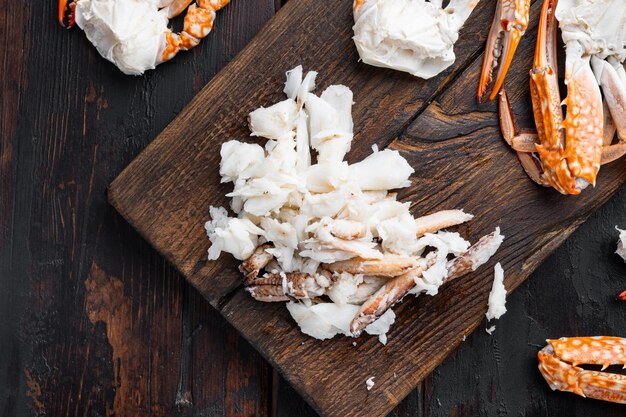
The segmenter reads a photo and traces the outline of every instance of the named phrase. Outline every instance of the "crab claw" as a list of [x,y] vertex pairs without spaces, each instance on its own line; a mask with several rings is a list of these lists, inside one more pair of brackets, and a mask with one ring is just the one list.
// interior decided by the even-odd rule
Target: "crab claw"
[[618,293],[617,299],[619,300],[626,301],[626,290],[622,291],[619,295]]
[[[74,26],[75,22],[75,10],[76,2],[75,0],[68,4],[68,0],[58,0],[58,14],[57,18],[60,25],[69,29]],[[67,15],[67,24],[65,23],[66,19]]]
[[484,56],[477,97],[479,101],[482,101],[488,86],[493,79],[493,73],[496,67],[498,68],[493,86],[488,98],[489,102],[494,99],[502,86],[516,50],[523,35],[528,25],[529,19],[530,0],[498,0],[494,17],[487,41]]
[[581,364],[602,365],[602,370],[613,364],[625,365],[626,359],[626,339],[617,337],[598,336],[594,337],[584,337],[562,338],[555,340],[547,340],[548,345],[538,353],[539,369],[544,378],[548,383],[551,389],[574,393],[586,397],[618,403],[626,404],[626,375],[586,370],[576,365]]

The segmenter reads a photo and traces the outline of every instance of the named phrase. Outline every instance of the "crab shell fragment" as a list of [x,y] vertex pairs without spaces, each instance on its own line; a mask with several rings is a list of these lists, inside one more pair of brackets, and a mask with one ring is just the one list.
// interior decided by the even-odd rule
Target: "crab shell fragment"
[[581,364],[602,365],[602,370],[611,365],[621,364],[626,366],[626,339],[617,337],[601,336],[583,337],[561,338],[557,340],[547,339],[548,345],[538,352],[539,370],[548,383],[551,389],[570,392],[586,397],[617,403],[626,404],[626,375],[587,370],[576,365]]

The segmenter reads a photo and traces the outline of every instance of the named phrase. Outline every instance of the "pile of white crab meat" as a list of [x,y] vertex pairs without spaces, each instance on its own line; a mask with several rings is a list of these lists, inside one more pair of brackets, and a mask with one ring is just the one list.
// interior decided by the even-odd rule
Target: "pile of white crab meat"
[[230,206],[235,215],[231,218],[225,208],[210,207],[211,220],[204,225],[211,243],[207,258],[215,261],[223,251],[242,261],[240,269],[244,275],[247,292],[258,301],[283,302],[303,333],[318,339],[327,339],[339,334],[356,338],[363,332],[379,336],[381,343],[386,343],[386,334],[396,317],[391,307],[408,295],[436,295],[444,282],[461,276],[481,266],[495,253],[504,239],[498,228],[472,245],[457,233],[442,230],[471,220],[473,216],[460,210],[445,210],[415,219],[410,211],[410,202],[399,202],[392,190],[408,187],[410,175],[415,172],[397,150],[374,150],[364,159],[351,165],[344,161],[353,139],[353,123],[351,114],[353,95],[348,86],[331,85],[319,95],[313,94],[317,72],[303,73],[302,66],[288,71],[284,91],[286,99],[268,107],[262,107],[249,114],[250,135],[267,139],[264,146],[232,140],[222,144],[220,171],[223,183],[233,183]]
[[445,9],[441,0],[354,0],[354,41],[362,61],[370,65],[400,70],[421,78],[428,79],[440,73],[455,62],[454,46],[459,36],[459,31],[480,0],[450,0]]

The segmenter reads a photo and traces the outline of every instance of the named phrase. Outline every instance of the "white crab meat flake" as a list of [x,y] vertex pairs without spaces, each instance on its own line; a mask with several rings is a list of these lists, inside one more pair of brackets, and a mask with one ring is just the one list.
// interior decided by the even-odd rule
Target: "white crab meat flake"
[[208,258],[211,260],[217,259],[221,251],[231,253],[236,259],[243,260],[249,257],[258,245],[258,237],[265,232],[252,223],[249,219],[243,218],[229,218],[225,209],[221,208],[210,207],[210,214],[213,219],[205,224],[205,228],[208,236],[212,243],[208,253]]
[[486,328],[486,332],[490,335],[495,331],[496,327],[495,325],[490,326],[492,327]]
[[376,378],[372,376],[366,380],[366,387],[369,392],[373,387],[374,387],[375,383],[373,380]]
[[[396,318],[391,306],[408,293],[435,295],[448,276],[448,268],[453,258],[462,257],[465,272],[475,269],[491,257],[502,241],[499,229],[485,242],[471,250],[470,243],[457,233],[441,230],[471,220],[473,216],[460,210],[446,210],[415,219],[410,210],[411,202],[398,202],[392,190],[409,186],[413,169],[399,151],[374,147],[371,154],[361,161],[350,164],[344,160],[353,140],[352,93],[347,86],[331,85],[318,96],[313,93],[317,72],[304,73],[299,65],[287,72],[284,90],[286,100],[251,111],[248,119],[252,138],[262,137],[268,140],[263,145],[230,140],[221,145],[220,181],[233,184],[233,191],[227,194],[236,217],[229,217],[226,209],[210,207],[211,220],[205,225],[211,245],[207,256],[213,261],[224,251],[243,261],[240,268],[246,278],[246,291],[257,300],[269,302],[287,302],[286,307],[303,334],[322,340],[341,335],[355,338],[363,331],[377,337],[384,346],[387,342],[387,333]],[[409,288],[402,294],[392,291],[381,298],[387,305],[363,321],[361,309],[383,292],[389,283],[419,268],[421,272],[404,279]]]
[[[308,306],[303,303],[288,303],[287,308],[291,315],[298,325],[303,333],[321,340],[329,339],[339,334],[352,337],[349,327],[352,320],[359,310],[359,306],[351,304],[321,303]],[[383,340],[390,327],[395,322],[395,313],[390,308],[377,320],[369,325],[365,328],[366,333],[373,335],[383,336]]]
[[486,314],[487,320],[499,319],[507,310],[505,306],[506,302],[506,294],[507,292],[504,285],[504,271],[499,262],[494,266],[494,279],[491,291],[489,295],[488,304],[488,310]]

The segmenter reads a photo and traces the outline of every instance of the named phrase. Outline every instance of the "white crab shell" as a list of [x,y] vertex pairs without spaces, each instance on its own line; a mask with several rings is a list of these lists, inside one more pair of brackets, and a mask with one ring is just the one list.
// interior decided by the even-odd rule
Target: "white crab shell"
[[455,60],[454,45],[458,38],[458,32],[479,0],[451,0],[446,9],[442,8],[441,0],[428,1],[424,0],[366,0],[363,4],[355,9],[354,41],[362,61],[371,65],[399,70],[424,79],[432,78],[450,66]]
[[76,2],[75,17],[76,23],[85,33],[90,42],[96,47],[101,56],[113,63],[125,74],[134,75],[141,75],[144,71],[155,68],[166,45],[165,34],[169,20],[165,9],[159,12],[158,1],[152,0],[81,0]]

